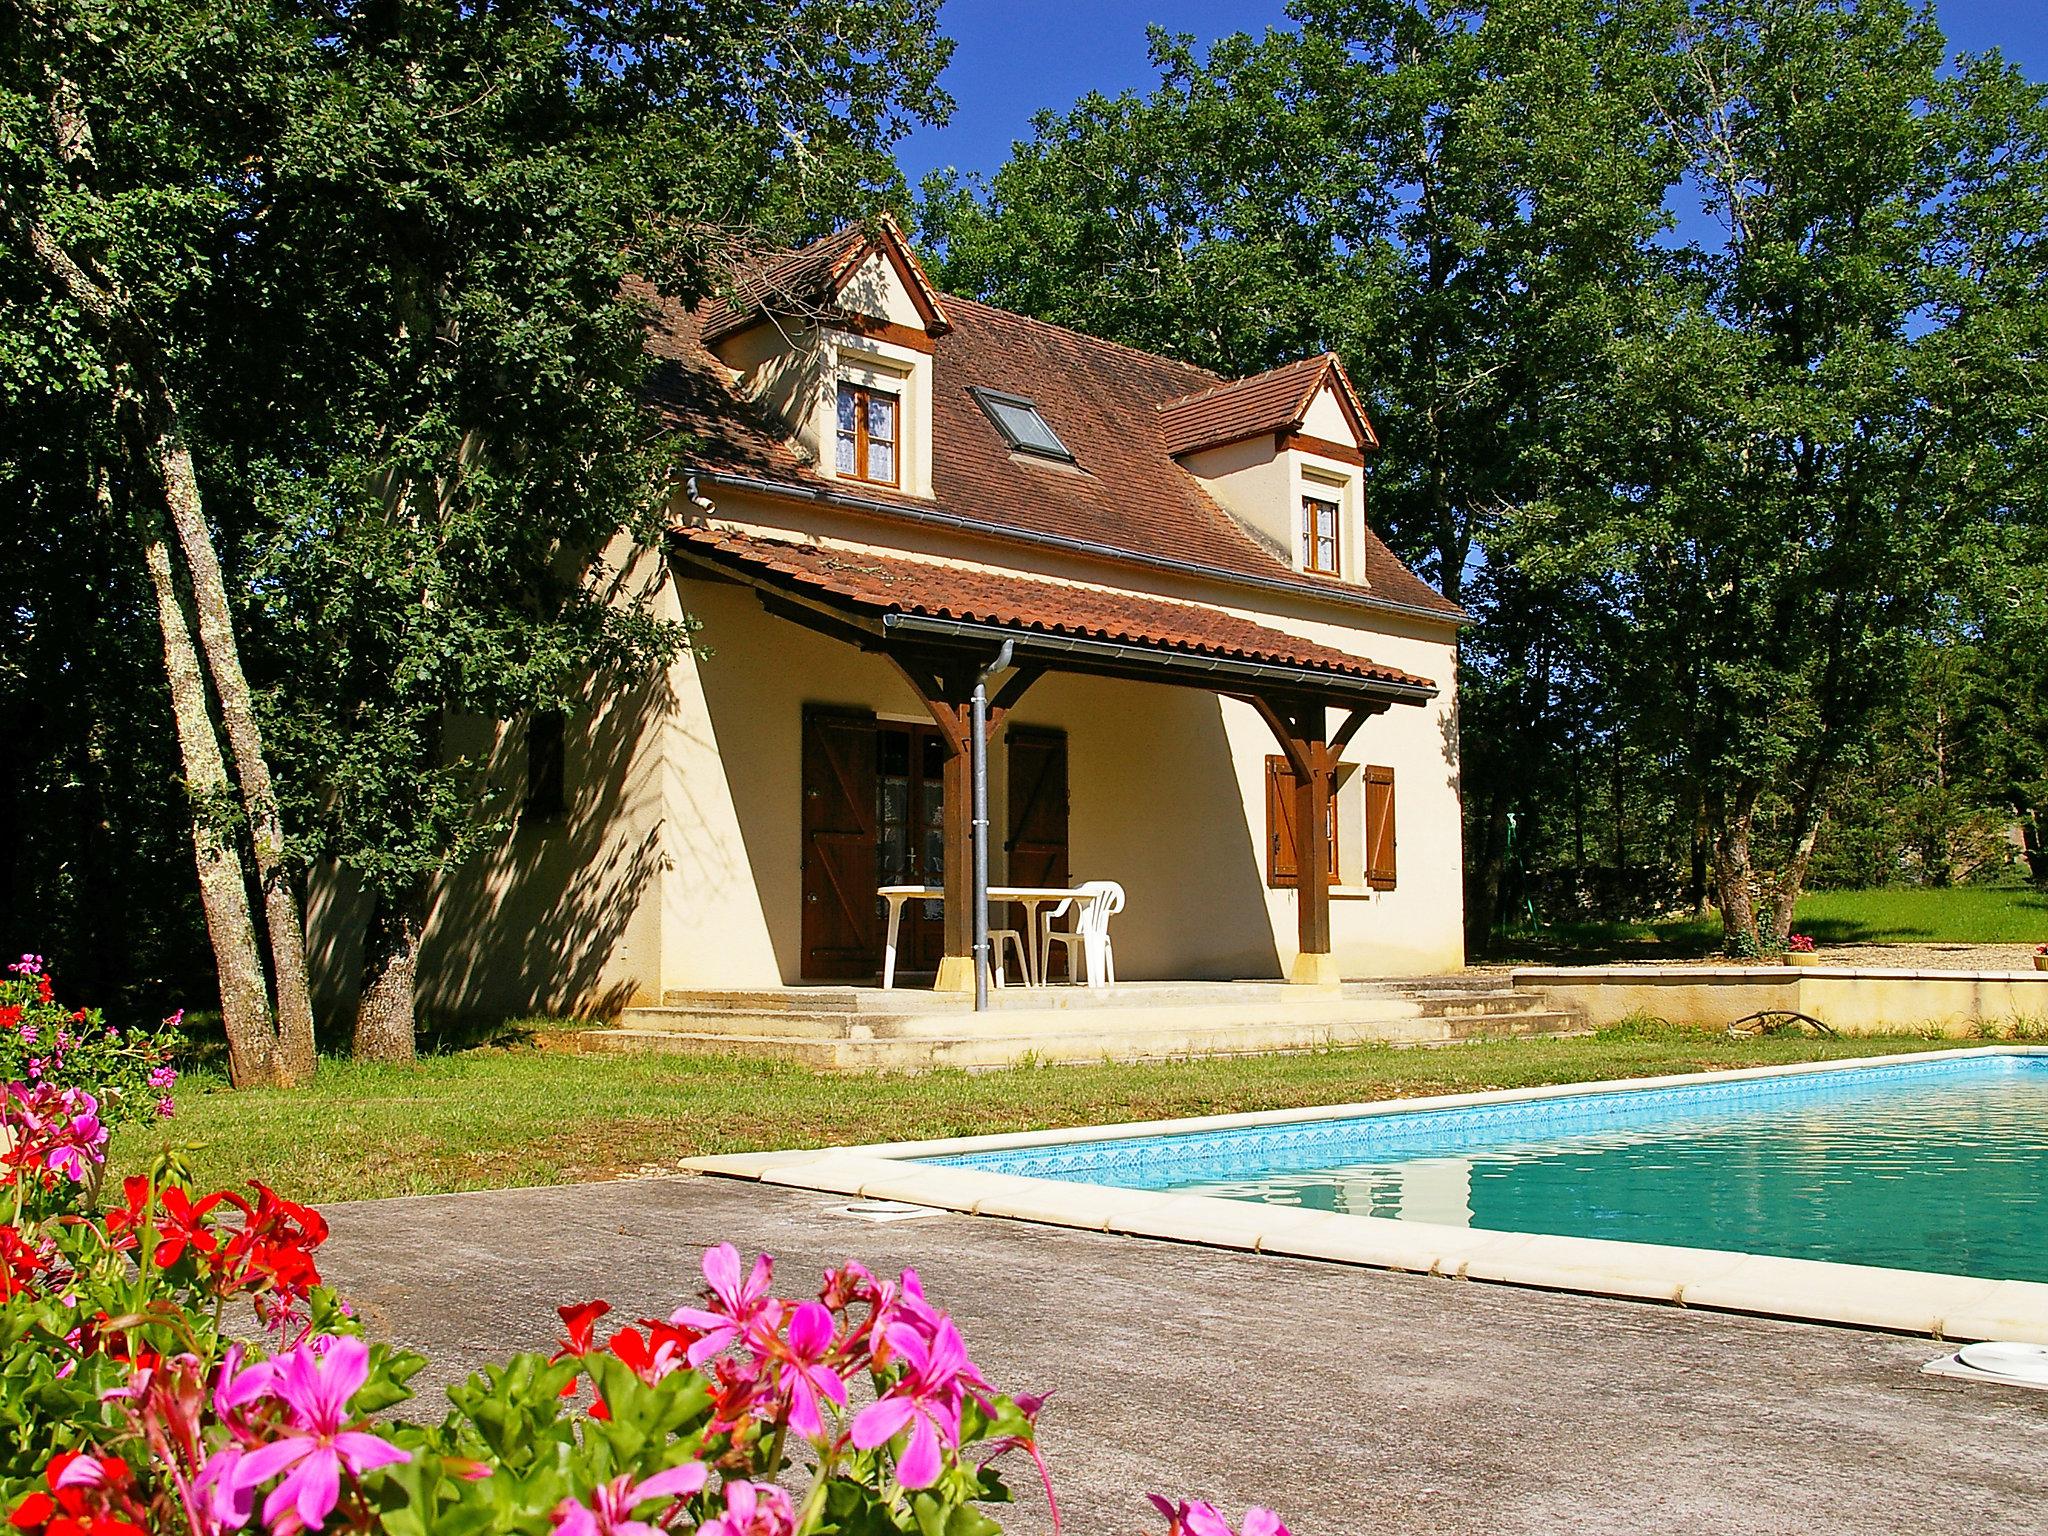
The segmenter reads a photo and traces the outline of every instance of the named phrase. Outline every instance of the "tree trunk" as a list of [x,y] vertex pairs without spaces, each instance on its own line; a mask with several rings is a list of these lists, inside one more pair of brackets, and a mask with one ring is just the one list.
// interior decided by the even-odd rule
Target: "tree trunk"
[[1710,840],[1704,796],[1696,796],[1691,833],[1691,852],[1688,893],[1694,921],[1705,921],[1709,908],[1709,882],[1708,875]]
[[378,895],[366,930],[362,987],[355,1019],[353,1054],[357,1060],[410,1063],[416,1059],[415,1001],[418,953],[424,927],[425,892],[418,888],[396,897]]
[[225,584],[204,513],[193,460],[179,433],[176,401],[160,376],[144,381],[154,393],[150,452],[163,484],[167,507],[191,577],[202,645],[234,761],[263,897],[276,1004],[280,1078],[289,1085],[309,1081],[315,1070],[315,1037],[307,973],[303,916],[285,859],[286,838],[248,682],[239,656]]
[[1792,930],[1796,907],[1825,816],[1809,802],[1798,807],[1798,830],[1792,854],[1776,886],[1772,904],[1770,933],[1761,936],[1767,941],[1765,947],[1776,953],[1785,944]]
[[1467,948],[1472,954],[1483,955],[1491,953],[1500,904],[1500,897],[1506,861],[1508,799],[1497,790],[1490,794],[1487,811],[1482,823],[1482,843],[1476,866],[1477,880],[1467,915]]
[[1714,831],[1714,873],[1722,920],[1724,950],[1732,956],[1756,955],[1759,947],[1753,889],[1751,843],[1756,793],[1747,787],[1737,794],[1734,804],[1723,808]]
[[271,1018],[240,851],[223,817],[233,793],[208,707],[204,676],[175,576],[160,516],[139,508],[134,521],[156,602],[166,672],[192,818],[192,831],[203,912],[216,961],[232,1083],[237,1087],[271,1084],[279,1079],[278,1042]]
[[[308,1080],[313,1069],[313,1032],[306,978],[303,928],[296,897],[282,871],[283,835],[246,681],[234,643],[223,583],[206,526],[191,458],[179,435],[176,402],[159,366],[153,338],[125,290],[104,274],[81,265],[49,230],[33,221],[11,223],[60,292],[70,299],[131,377],[149,412],[147,453],[158,470],[199,599],[201,630],[240,773],[243,802],[262,879],[275,979],[284,1008],[273,1027],[266,989],[261,1015],[271,1047],[264,1065],[265,1078],[290,1086]],[[81,121],[67,142],[89,142]],[[66,116],[54,114],[61,140],[67,135]],[[215,758],[220,756],[209,715],[207,732]],[[158,525],[153,543],[169,555]],[[180,609],[179,621],[189,645],[191,633]]]

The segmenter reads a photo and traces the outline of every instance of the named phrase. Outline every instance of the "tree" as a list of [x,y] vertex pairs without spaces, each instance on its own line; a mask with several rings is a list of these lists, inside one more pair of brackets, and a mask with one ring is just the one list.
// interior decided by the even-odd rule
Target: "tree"
[[[673,654],[685,633],[607,595],[593,558],[622,526],[652,539],[672,453],[643,407],[645,314],[629,272],[689,303],[717,285],[738,251],[901,191],[884,149],[912,118],[943,114],[933,0],[808,0],[450,8],[417,0],[323,6],[76,3],[11,11],[10,148],[24,168],[3,202],[19,240],[133,383],[139,456],[158,472],[211,662],[232,642],[256,676],[246,693],[215,665],[213,702],[231,745],[252,722],[279,758],[278,816],[305,830],[288,846],[265,837],[264,761],[235,755],[252,856],[334,860],[375,896],[358,1050],[390,1059],[412,1054],[413,967],[432,878],[493,834],[471,807],[472,764],[451,760],[443,725],[458,713],[498,718],[571,702],[579,677],[615,680]],[[50,103],[94,130],[93,176],[83,177]],[[212,532],[236,626],[216,626],[204,532]]]
[[1038,117],[1034,135],[983,189],[940,177],[924,187],[923,235],[938,248],[942,281],[993,302],[1241,375],[1314,350],[1336,349],[1366,393],[1383,444],[1370,470],[1370,514],[1396,550],[1481,619],[1467,637],[1460,725],[1474,877],[1468,909],[1475,946],[1492,930],[1513,819],[1525,823],[1549,757],[1587,727],[1557,697],[1558,670],[1591,665],[1582,572],[1495,565],[1542,548],[1504,525],[1512,513],[1536,504],[1561,527],[1600,527],[1618,470],[1608,462],[1609,420],[1630,408],[1615,387],[1611,337],[1633,325],[1676,163],[1648,108],[1665,75],[1676,18],[1661,4],[1613,7],[1587,1],[1303,0],[1289,9],[1301,30],[1225,38],[1199,59],[1186,39],[1153,38],[1163,83],[1150,97],[1085,98],[1069,114]]
[[1995,57],[1963,60],[1953,77],[1942,76],[1944,45],[1929,16],[1886,0],[1710,0],[1696,5],[1681,45],[1685,72],[1664,113],[1717,235],[1676,252],[1658,290],[1659,320],[1619,343],[1636,430],[1626,450],[1638,466],[1600,540],[1625,588],[1631,650],[1650,663],[1642,685],[1668,704],[1659,732],[1702,789],[1725,944],[1739,954],[1782,945],[1834,793],[1877,711],[1908,680],[1914,636],[1931,620],[1954,553],[2010,505],[2037,445],[2045,401],[2032,362],[2043,341],[2042,239],[2048,132],[2041,93]]
[[[687,631],[618,596],[601,551],[622,527],[658,546],[674,453],[645,412],[647,314],[630,276],[690,303],[719,283],[745,248],[835,221],[881,194],[895,177],[883,148],[911,116],[942,113],[932,0],[461,10],[425,3],[337,13],[283,98],[290,129],[262,169],[249,250],[226,292],[271,321],[240,333],[209,420],[236,452],[233,495],[261,536],[255,569],[273,649],[270,706],[324,849],[373,896],[355,1041],[357,1055],[399,1060],[413,1053],[415,969],[434,877],[497,833],[473,811],[475,766],[449,752],[446,722],[576,708],[586,678],[612,688],[676,654]],[[276,403],[254,430],[230,419],[251,396]]]
[[[207,925],[215,950],[232,1070],[237,1081],[300,1083],[313,1071],[313,1030],[296,896],[283,872],[285,842],[188,440],[182,394],[155,319],[158,302],[172,302],[206,275],[180,246],[211,197],[207,181],[229,171],[202,147],[213,112],[177,113],[193,104],[188,67],[218,42],[205,23],[175,10],[139,20],[62,6],[11,10],[0,18],[10,63],[0,85],[0,143],[10,188],[0,218],[17,259],[44,279],[64,311],[48,356],[69,362],[67,341],[85,345],[81,369],[121,428],[119,451],[157,481],[134,508],[134,525],[155,594],[170,692],[193,809],[193,835]],[[149,120],[129,117],[115,129],[114,168],[102,173],[99,109],[114,98],[128,111],[166,112],[165,125],[143,130],[183,153],[180,181],[145,200],[126,181],[134,129]],[[221,821],[221,799],[231,793],[197,663],[202,654],[232,751],[266,909],[271,971],[266,979],[243,886],[244,870],[233,827]],[[122,273],[137,244],[168,260],[144,289]],[[139,48],[101,77],[92,66],[141,33],[168,47],[166,56]],[[189,586],[181,595],[164,541],[165,511],[184,557]],[[96,470],[109,513],[111,468]],[[80,82],[91,72],[102,95],[95,101]],[[197,618],[198,647],[185,611],[188,601]]]

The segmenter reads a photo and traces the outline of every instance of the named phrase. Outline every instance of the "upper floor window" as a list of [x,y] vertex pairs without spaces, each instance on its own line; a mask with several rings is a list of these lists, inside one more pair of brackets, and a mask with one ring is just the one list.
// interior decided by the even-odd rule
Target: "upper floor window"
[[837,405],[837,472],[843,476],[892,486],[899,483],[898,450],[898,398],[893,394],[846,382],[839,383]]
[[1301,530],[1302,565],[1305,570],[1334,575],[1341,575],[1339,527],[1340,505],[1337,501],[1315,496],[1303,496],[1302,501]]

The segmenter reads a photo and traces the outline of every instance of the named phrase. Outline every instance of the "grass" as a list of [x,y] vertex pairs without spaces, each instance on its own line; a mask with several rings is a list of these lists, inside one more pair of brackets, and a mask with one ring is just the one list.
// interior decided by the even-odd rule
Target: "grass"
[[[1824,946],[1867,943],[2033,944],[2048,941],[2048,893],[2037,887],[1983,885],[1945,888],[1896,887],[1808,892],[1799,902],[1794,927]],[[1506,935],[1493,959],[1536,958],[1582,962],[1604,959],[1693,959],[1715,954],[1722,940],[1718,920],[1678,919],[1652,923],[1564,923],[1548,925],[1534,934]]]
[[981,1133],[1266,1109],[1868,1055],[1954,1043],[1908,1035],[1840,1041],[1788,1035],[1742,1040],[1642,1023],[1575,1039],[1484,1042],[1425,1050],[1363,1047],[1325,1052],[1153,1064],[1023,1068],[983,1074],[829,1076],[744,1059],[565,1054],[499,1046],[429,1057],[411,1069],[330,1060],[308,1091],[234,1091],[205,1070],[189,1074],[177,1088],[177,1117],[165,1128],[123,1131],[114,1146],[113,1173],[139,1169],[168,1137],[209,1186],[260,1178],[292,1198],[323,1201],[604,1178],[701,1154]]

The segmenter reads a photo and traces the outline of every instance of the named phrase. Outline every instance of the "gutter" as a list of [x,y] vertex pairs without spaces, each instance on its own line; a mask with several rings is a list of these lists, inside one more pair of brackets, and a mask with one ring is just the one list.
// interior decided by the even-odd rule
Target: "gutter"
[[1477,621],[1464,609],[1451,614],[1364,593],[1307,588],[1285,581],[1162,556],[1148,555],[1093,541],[993,525],[948,513],[857,497],[819,486],[801,485],[718,471],[688,470],[687,479],[789,500],[806,500],[833,507],[1098,558],[1248,588],[1421,619],[1462,628]]
[[1212,678],[1242,685],[1280,685],[1320,694],[1336,692],[1420,705],[1437,696],[1437,687],[1327,672],[1296,666],[1205,655],[957,620],[890,611],[881,617],[884,630],[954,640],[1015,645],[1019,653],[1054,652],[1109,662],[1125,662],[1202,673]]

